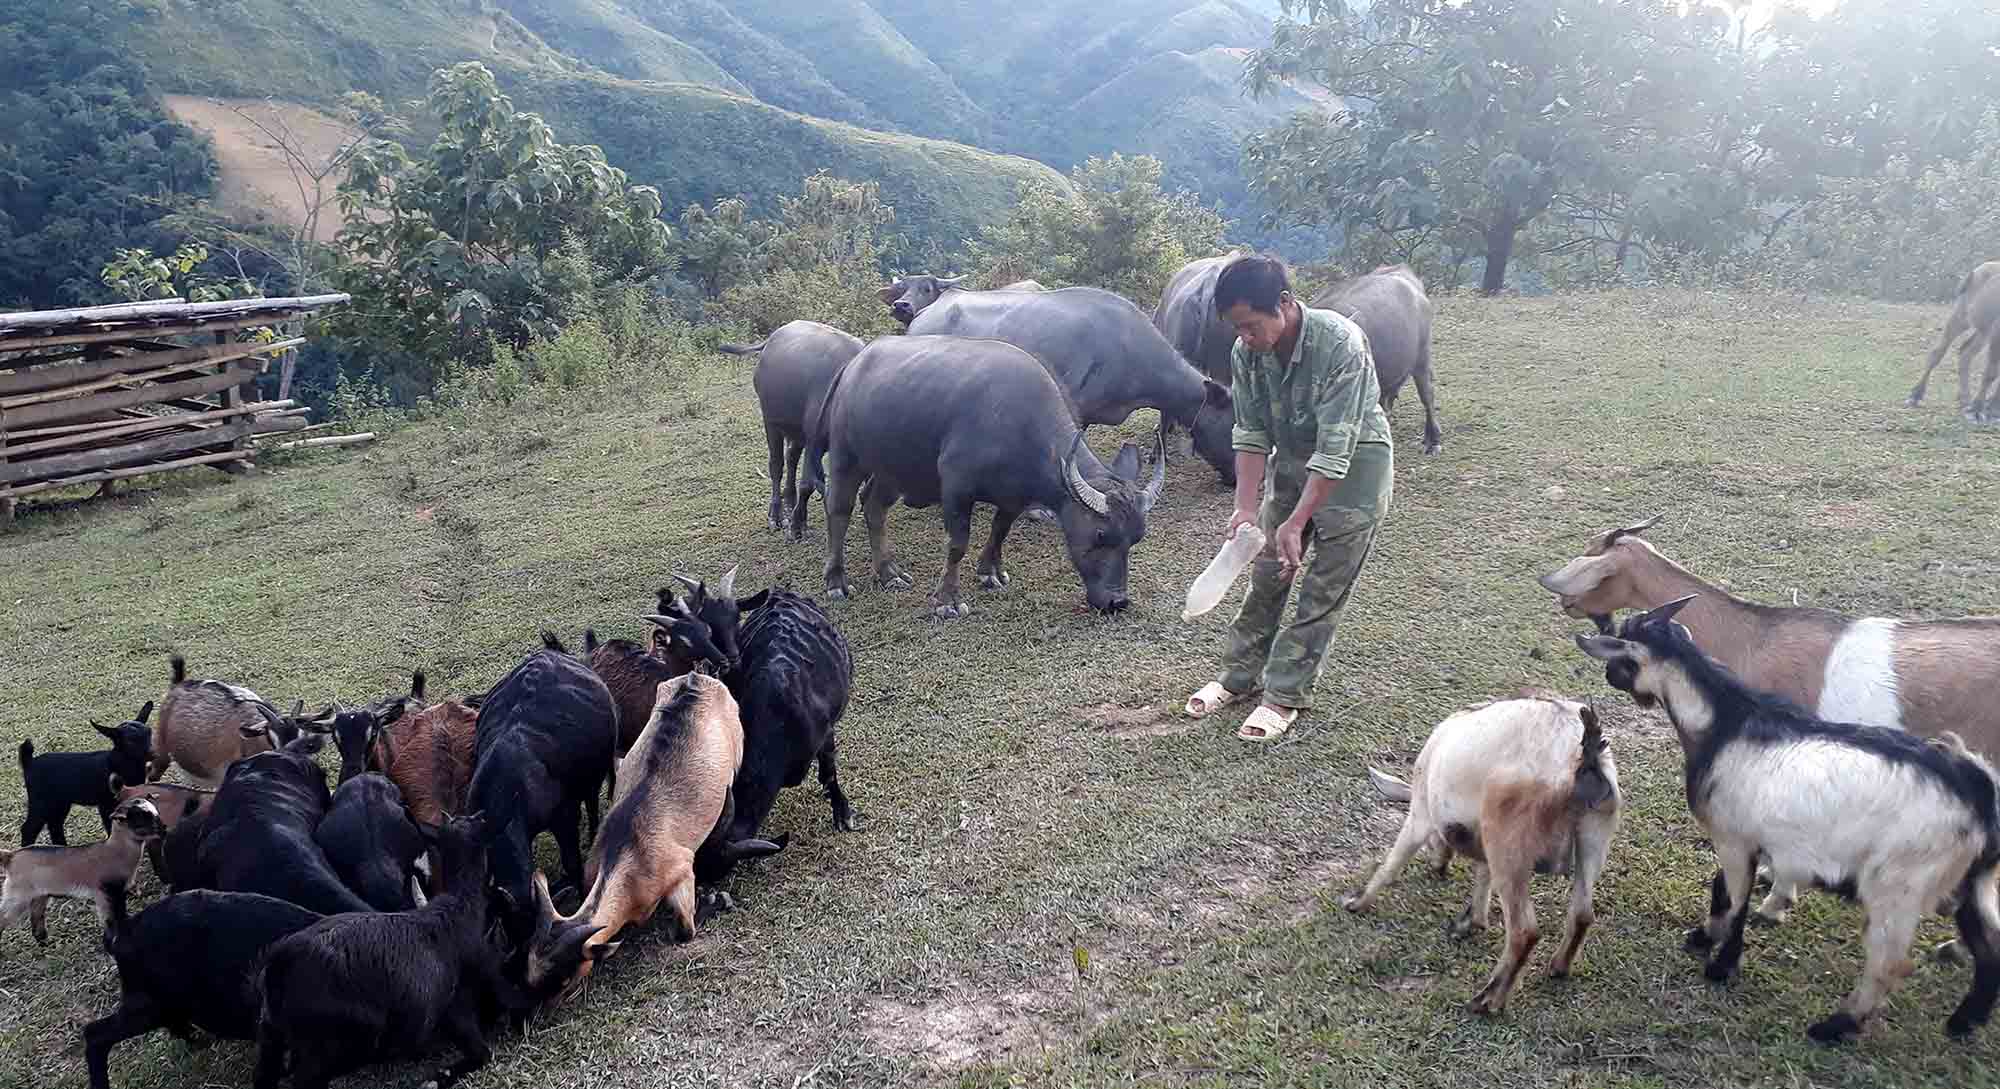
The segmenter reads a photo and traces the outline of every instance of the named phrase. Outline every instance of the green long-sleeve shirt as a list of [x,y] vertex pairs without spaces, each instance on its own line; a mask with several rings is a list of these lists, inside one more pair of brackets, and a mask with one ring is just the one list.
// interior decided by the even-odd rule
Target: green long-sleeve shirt
[[1380,406],[1380,387],[1364,333],[1350,320],[1331,310],[1302,307],[1301,331],[1291,360],[1281,363],[1274,352],[1251,352],[1239,337],[1232,350],[1234,420],[1232,448],[1273,457],[1279,469],[1296,469],[1301,460],[1305,470],[1334,480],[1344,479],[1357,443],[1393,444],[1387,416]]

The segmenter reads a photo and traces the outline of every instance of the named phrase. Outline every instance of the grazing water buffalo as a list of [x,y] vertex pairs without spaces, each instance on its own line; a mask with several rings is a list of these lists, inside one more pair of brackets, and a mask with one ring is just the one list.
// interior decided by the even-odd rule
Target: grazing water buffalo
[[1213,291],[1221,270],[1239,254],[1198,259],[1185,265],[1170,281],[1152,315],[1153,324],[1180,353],[1211,379],[1227,387],[1233,380],[1231,357],[1237,334],[1233,326],[1213,307]]
[[804,426],[815,414],[831,377],[864,346],[861,340],[829,325],[797,319],[778,328],[763,340],[750,345],[724,344],[717,349],[727,354],[759,356],[752,383],[759,400],[769,455],[768,468],[771,491],[768,526],[775,530],[786,528],[785,507],[790,505],[789,530],[791,540],[801,539],[805,524],[805,506],[811,490],[797,487],[797,467],[805,443]]
[[[959,287],[964,277],[939,278],[928,274],[899,278],[878,290],[878,297],[890,308],[892,316],[906,327],[928,307],[950,290],[970,290]],[[1003,291],[1044,291],[1044,287],[1032,279],[1024,279],[1004,285],[994,290]]]
[[879,584],[891,589],[912,585],[886,550],[886,510],[900,497],[912,509],[940,504],[949,538],[945,571],[931,602],[941,617],[963,616],[958,570],[967,548],[974,502],[995,506],[991,537],[976,566],[983,587],[998,590],[1010,581],[1000,561],[1004,537],[1025,508],[1039,503],[1055,512],[1090,607],[1112,612],[1125,608],[1128,552],[1144,537],[1146,516],[1165,484],[1164,442],[1149,483],[1138,485],[1139,450],[1128,442],[1107,471],[1085,444],[1060,387],[1045,367],[1026,351],[997,340],[911,335],[877,339],[837,374],[810,435],[806,467],[809,484],[826,495],[830,552],[824,573],[831,597],[850,593],[844,560],[844,542],[859,484],[870,477],[863,510]]
[[[1910,407],[1918,405],[1925,395],[1929,379],[1953,343],[1969,330],[1971,334],[1959,352],[1958,409],[1972,419],[1992,418],[1996,407],[1993,403],[1995,381],[2000,381],[2000,260],[1984,262],[1970,272],[1959,288],[1941,340],[1931,353],[1924,371],[1907,402]],[[1983,345],[1988,354],[1988,363],[1976,397],[1968,401],[1971,366]]]
[[1029,351],[1047,367],[1071,398],[1077,424],[1118,425],[1142,406],[1158,409],[1166,427],[1181,426],[1191,433],[1194,449],[1229,484],[1234,485],[1233,407],[1228,386],[1209,380],[1187,362],[1132,303],[1116,293],[1089,287],[1073,287],[1044,292],[955,292],[938,301],[909,325],[909,335],[940,335],[1001,340]]
[[1312,307],[1334,310],[1354,321],[1364,332],[1375,363],[1383,410],[1389,411],[1405,378],[1412,379],[1425,411],[1425,454],[1436,453],[1441,449],[1441,434],[1435,410],[1430,352],[1434,310],[1420,278],[1406,265],[1382,266],[1324,290],[1313,299]]

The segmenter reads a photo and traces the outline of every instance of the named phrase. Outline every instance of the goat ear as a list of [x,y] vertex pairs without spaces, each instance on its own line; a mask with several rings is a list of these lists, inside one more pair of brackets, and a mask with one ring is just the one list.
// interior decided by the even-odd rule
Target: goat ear
[[592,945],[586,945],[584,952],[585,957],[592,961],[601,961],[614,953],[622,943],[615,941]]
[[1689,594],[1663,604],[1647,612],[1638,619],[1638,624],[1665,623],[1670,621],[1700,594]]
[[186,798],[182,815],[183,819],[194,814],[201,808],[202,800],[200,796],[196,795],[191,795]]
[[375,724],[378,729],[390,725],[402,718],[407,706],[400,700],[390,705],[386,710],[375,714]]
[[254,739],[267,736],[269,731],[266,725],[259,723],[257,724],[245,724],[239,725],[239,736],[245,739]]
[[1613,573],[1616,561],[1607,556],[1585,556],[1572,559],[1557,571],[1538,577],[1537,581],[1544,589],[1562,596],[1577,597],[1592,591]]
[[149,699],[143,706],[133,721],[143,724],[147,722],[154,708],[154,702]]
[[1602,635],[1594,636],[1575,635],[1574,639],[1580,649],[1593,658],[1604,661],[1614,660],[1625,656],[1628,645],[1624,640],[1611,636]]
[[750,612],[762,607],[768,599],[769,589],[759,591],[747,598],[738,599],[738,612]]
[[115,797],[124,789],[124,784],[121,776],[116,772],[110,772],[107,777],[107,785],[111,794]]
[[116,730],[104,726],[92,718],[91,723],[94,730],[107,738],[114,740],[118,740],[120,736]]

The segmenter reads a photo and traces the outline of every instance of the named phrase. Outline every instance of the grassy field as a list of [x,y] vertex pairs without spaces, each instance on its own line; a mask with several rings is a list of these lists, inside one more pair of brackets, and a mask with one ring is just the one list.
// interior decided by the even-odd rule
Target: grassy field
[[[1782,929],[1753,931],[1740,980],[1718,990],[1678,948],[1713,864],[1680,797],[1680,757],[1663,717],[1637,713],[1568,642],[1578,628],[1533,581],[1611,523],[1664,511],[1652,537],[1669,555],[1755,599],[1915,617],[2000,611],[2000,432],[1971,431],[1951,414],[1949,385],[1914,412],[1900,403],[1944,315],[1940,308],[1785,303],[1726,295],[1622,294],[1442,303],[1436,350],[1446,450],[1424,458],[1413,394],[1394,413],[1400,460],[1393,511],[1322,677],[1319,707],[1274,747],[1236,740],[1237,713],[1193,725],[1177,707],[1212,671],[1241,588],[1196,623],[1178,619],[1184,588],[1214,551],[1229,502],[1210,473],[1181,457],[1134,562],[1129,616],[1089,616],[1052,528],[1024,521],[1010,544],[1014,584],[954,623],[933,621],[924,603],[944,551],[935,511],[895,511],[890,529],[919,587],[831,605],[857,653],[856,692],[839,748],[860,829],[836,834],[816,786],[787,792],[767,826],[793,835],[789,851],[738,874],[740,909],[680,947],[652,932],[627,942],[574,1003],[497,1042],[496,1061],[468,1086],[896,1085],[1851,1086],[1990,1085],[2000,1053],[2000,1025],[1963,1044],[1941,1031],[1970,974],[1925,958],[1859,1046],[1819,1050],[1802,1031],[1846,993],[1859,970],[1860,911],[1816,895]],[[282,701],[365,700],[397,689],[422,665],[436,695],[482,689],[536,645],[537,628],[630,636],[670,571],[712,576],[740,562],[739,586],[819,589],[825,534],[791,546],[764,530],[763,450],[745,368],[718,356],[645,388],[486,415],[292,463],[247,482],[201,478],[82,507],[34,513],[0,540],[0,742],[31,734],[44,751],[92,744],[85,717],[121,718],[164,689],[169,653]],[[1443,931],[1467,890],[1463,865],[1441,882],[1414,865],[1368,919],[1335,904],[1380,856],[1402,816],[1367,788],[1366,762],[1405,773],[1434,721],[1527,682],[1601,698],[1630,806],[1573,980],[1549,984],[1545,940],[1506,1015],[1488,1023],[1461,1012],[1491,966],[1499,936],[1454,943]],[[56,910],[46,951],[20,930],[0,937],[0,1085],[82,1086],[80,1023],[111,1008],[117,984],[86,906]],[[230,1042],[194,1052],[162,1034],[113,1054],[115,1085],[247,1085],[253,1049]],[[1537,882],[1545,935],[1558,932],[1565,881]],[[348,1084],[417,1084],[430,1067],[376,1068]],[[18,776],[0,771],[0,828],[21,814]],[[94,838],[94,814],[75,813],[71,836]]]

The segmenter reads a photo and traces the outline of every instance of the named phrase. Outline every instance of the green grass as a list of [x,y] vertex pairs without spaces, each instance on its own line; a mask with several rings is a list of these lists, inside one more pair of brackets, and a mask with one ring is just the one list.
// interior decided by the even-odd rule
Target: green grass
[[[1664,510],[1653,537],[1669,555],[1758,599],[1910,615],[2000,612],[2000,436],[1955,422],[1946,388],[1916,412],[1899,404],[1944,313],[1935,308],[1783,302],[1726,295],[1617,293],[1529,300],[1442,300],[1436,349],[1446,452],[1422,457],[1413,394],[1394,413],[1400,461],[1393,511],[1322,676],[1320,708],[1270,748],[1236,741],[1232,714],[1191,727],[1173,711],[1212,670],[1236,596],[1193,624],[1178,620],[1182,591],[1214,551],[1228,503],[1209,473],[1178,459],[1132,572],[1133,613],[1113,621],[1079,613],[1080,589],[1050,528],[1024,523],[1011,544],[1012,588],[974,595],[971,617],[940,624],[922,604],[944,550],[935,512],[895,511],[891,535],[920,586],[830,606],[857,651],[856,691],[839,750],[861,829],[836,835],[816,787],[787,792],[767,827],[793,833],[791,849],[736,879],[742,907],[681,948],[650,932],[626,943],[577,1001],[498,1047],[472,1086],[1197,1085],[1972,1086],[1993,1082],[2000,1026],[1961,1044],[1941,1030],[1969,975],[1925,958],[1860,1045],[1830,1052],[1807,1044],[1802,1029],[1846,993],[1859,969],[1859,910],[1811,896],[1783,929],[1753,931],[1740,981],[1716,990],[1677,947],[1713,864],[1680,798],[1679,757],[1663,719],[1636,713],[1567,642],[1577,628],[1533,582],[1605,525]],[[764,530],[761,439],[743,366],[703,361],[642,387],[408,431],[354,452],[321,452],[246,482],[198,476],[112,501],[25,515],[0,563],[0,742],[32,733],[43,750],[89,745],[85,716],[120,717],[163,690],[168,653],[282,700],[372,699],[424,665],[437,695],[482,688],[536,645],[537,628],[633,636],[654,589],[677,571],[818,589],[824,537],[789,546]],[[1550,985],[1540,949],[1505,1017],[1484,1023],[1460,1012],[1491,966],[1498,935],[1458,944],[1442,934],[1467,890],[1463,867],[1441,882],[1413,866],[1368,919],[1334,906],[1389,844],[1401,815],[1366,787],[1365,762],[1405,772],[1434,721],[1526,682],[1601,699],[1630,806],[1573,980]],[[45,951],[20,930],[0,936],[0,1084],[82,1085],[78,1024],[112,1006],[117,986],[86,907],[55,910]],[[161,1034],[113,1054],[116,1085],[247,1084],[253,1050],[233,1042],[194,1052]],[[1559,930],[1564,881],[1536,883],[1545,934]],[[346,1084],[415,1084],[418,1068],[378,1068]],[[19,817],[18,778],[0,772],[0,827]]]

